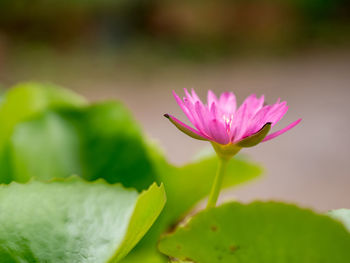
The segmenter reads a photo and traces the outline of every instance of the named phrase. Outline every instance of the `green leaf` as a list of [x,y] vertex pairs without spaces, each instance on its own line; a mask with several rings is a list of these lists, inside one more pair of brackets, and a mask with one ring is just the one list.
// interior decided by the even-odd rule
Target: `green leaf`
[[111,183],[120,182],[127,187],[133,187],[139,190],[145,189],[155,181],[159,182],[146,146],[142,137],[142,133],[140,128],[127,109],[120,102],[107,102],[90,106],[79,116],[75,116],[75,120],[80,129],[83,140],[82,163],[83,167],[82,176],[88,180],[94,180],[98,178],[103,178]]
[[266,203],[255,202],[247,205],[236,203],[228,203],[219,207],[200,212],[195,216],[184,226],[179,227],[175,232],[165,237],[159,244],[160,251],[172,257],[199,263],[274,263],[289,262],[308,263],[313,262],[336,263],[345,263],[350,257],[350,235],[341,224],[324,215],[319,215],[309,210],[299,208],[295,206],[281,203],[270,202]]
[[74,174],[80,175],[82,169],[80,153],[81,145],[79,135],[76,129],[68,120],[53,112],[47,112],[36,119],[32,121],[23,122],[17,125],[10,140],[10,151],[8,155],[10,156],[13,180],[20,182],[27,182],[33,177],[44,180],[55,178],[68,177]]
[[[209,194],[215,175],[218,163],[218,159],[215,155],[209,157],[203,158],[193,163],[180,167],[173,166],[166,162],[158,160],[156,163],[157,165],[157,171],[161,179],[165,186],[168,197],[169,195],[167,206],[165,209],[167,212],[168,224],[174,224],[180,217],[185,216],[187,212],[192,209],[195,204],[204,198]],[[223,181],[223,188],[231,187],[253,179],[260,175],[262,171],[260,167],[254,164],[248,163],[242,159],[238,158],[233,158],[228,162],[226,174]]]
[[0,258],[6,262],[117,262],[126,255],[147,231],[159,214],[165,204],[165,194],[163,186],[152,185],[148,190],[138,194],[136,190],[125,189],[120,185],[110,185],[101,180],[91,183],[74,178],[46,183],[34,181],[27,184],[12,183],[0,186]]
[[[218,161],[216,156],[208,156],[191,164],[186,165],[182,167],[177,167],[170,164],[159,154],[153,149],[154,160],[160,180],[164,184],[167,195],[167,203],[162,213],[145,237],[138,245],[123,261],[123,263],[136,263],[141,262],[148,263],[156,263],[167,262],[167,259],[154,252],[160,235],[174,225],[186,215],[196,203],[208,195],[215,173],[217,167]],[[223,188],[231,187],[255,178],[260,175],[262,171],[260,167],[254,164],[249,163],[245,160],[240,158],[235,158],[230,160],[227,169],[227,173],[223,183]]]
[[7,137],[11,134],[13,127],[18,123],[36,114],[48,109],[72,107],[78,107],[86,104],[85,100],[81,97],[69,91],[50,84],[24,83],[25,84],[20,84],[10,89],[6,94],[0,105],[0,121],[1,125],[0,142],[0,149],[6,141]]
[[0,107],[0,123],[1,127],[0,132],[0,183],[10,183],[13,179],[11,173],[9,154],[8,141],[12,133],[14,128],[17,124],[34,116],[39,113],[49,109],[79,107],[86,104],[85,100],[79,96],[67,90],[59,88],[56,86],[49,84],[26,83],[24,84],[20,84],[10,89],[1,100]]
[[73,174],[77,174],[90,181],[103,178],[110,183],[120,182],[127,187],[133,187],[139,190],[147,189],[149,185],[158,180],[146,148],[143,142],[140,130],[124,106],[116,102],[108,102],[77,109],[49,111],[37,116],[30,120],[17,124],[10,139],[8,157],[11,168],[13,179],[20,182],[26,182],[32,177],[43,179],[59,177],[67,177]]
[[328,211],[328,215],[332,217],[333,219],[338,220],[344,224],[344,225],[348,230],[350,233],[350,209],[339,209],[337,210],[333,210],[329,212]]

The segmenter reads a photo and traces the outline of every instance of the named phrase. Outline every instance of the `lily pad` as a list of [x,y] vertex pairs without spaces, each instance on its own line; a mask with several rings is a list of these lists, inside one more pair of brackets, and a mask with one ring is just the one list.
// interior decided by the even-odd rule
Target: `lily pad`
[[80,96],[70,91],[51,84],[28,83],[24,83],[15,86],[6,93],[3,98],[0,105],[0,121],[1,125],[0,142],[0,149],[6,141],[7,137],[11,134],[13,127],[18,123],[45,110],[50,109],[78,107],[86,105],[86,101]]
[[[157,173],[164,184],[167,195],[167,203],[160,216],[141,242],[135,248],[123,261],[123,263],[136,263],[140,262],[147,263],[159,263],[168,262],[167,258],[157,252],[157,245],[160,235],[175,225],[202,199],[209,193],[218,163],[217,157],[211,155],[196,161],[196,162],[180,167],[175,166],[170,164],[159,154],[154,157],[154,164],[156,164]],[[235,158],[230,160],[227,169],[227,173],[223,183],[223,188],[235,186],[253,179],[257,177],[262,173],[262,169],[258,165],[247,162],[247,160],[240,158]],[[153,154],[157,153],[154,149]]]
[[80,160],[81,148],[81,144],[78,131],[68,120],[53,112],[47,112],[34,120],[22,122],[17,125],[10,139],[9,144],[10,149],[8,153],[8,157],[13,180],[24,183],[28,181],[33,177],[38,179],[47,180],[53,178],[59,178],[68,177],[74,174],[80,175],[82,169]]
[[175,232],[164,237],[159,244],[160,251],[170,257],[185,261],[192,261],[198,263],[274,263],[289,262],[308,263],[312,262],[333,263],[345,263],[350,257],[350,235],[340,223],[324,215],[320,215],[308,210],[299,208],[293,205],[271,202],[266,203],[260,202],[256,202],[246,205],[235,203],[228,203],[221,206],[198,213],[184,226],[178,227]]
[[133,187],[139,190],[147,189],[152,182],[160,182],[155,170],[142,134],[140,127],[131,114],[122,103],[114,101],[94,104],[85,109],[81,114],[74,117],[75,122],[80,131],[80,136],[83,140],[81,160],[82,162],[82,176],[88,180],[94,180],[98,178],[102,178],[111,183],[120,182],[127,187]]
[[165,203],[165,193],[163,187],[154,184],[147,190],[139,194],[136,190],[126,189],[120,185],[110,185],[101,180],[90,183],[74,177],[69,179],[47,183],[35,181],[24,184],[13,183],[0,186],[0,257],[3,262],[91,262],[95,263],[102,262],[117,262],[129,252],[147,231],[159,215]]
[[115,102],[107,102],[76,109],[69,109],[44,112],[31,119],[17,124],[9,141],[8,159],[13,180],[24,183],[33,177],[44,179],[63,177],[68,177],[73,174],[77,174],[90,181],[103,178],[110,183],[120,182],[127,187],[133,187],[140,191],[146,189],[154,182],[159,182],[142,138],[140,129],[129,113],[121,103]]
[[78,108],[86,104],[85,100],[77,94],[50,84],[25,83],[17,85],[9,90],[2,98],[0,105],[0,175],[0,183],[8,183],[12,181],[12,170],[10,166],[11,161],[9,155],[10,150],[8,146],[9,139],[12,134],[14,128],[17,124],[34,116],[48,109]]

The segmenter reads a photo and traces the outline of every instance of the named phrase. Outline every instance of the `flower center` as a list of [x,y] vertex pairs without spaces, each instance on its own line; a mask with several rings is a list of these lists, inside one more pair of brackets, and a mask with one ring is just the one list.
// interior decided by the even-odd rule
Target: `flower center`
[[223,113],[222,117],[224,121],[226,128],[226,132],[229,133],[230,133],[232,123],[233,119],[233,114],[228,114],[230,115],[224,114]]

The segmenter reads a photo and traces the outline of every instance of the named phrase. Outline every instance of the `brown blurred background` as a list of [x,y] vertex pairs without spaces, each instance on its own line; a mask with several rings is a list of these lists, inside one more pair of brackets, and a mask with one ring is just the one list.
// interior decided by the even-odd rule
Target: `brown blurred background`
[[285,200],[321,210],[350,207],[350,142],[349,138],[350,90],[350,2],[346,0],[191,0],[135,0],[131,1],[93,0],[16,0],[0,0],[0,85],[4,89],[20,81],[35,81],[52,82],[75,90],[93,100],[110,99],[123,100],[141,123],[148,134],[163,146],[170,160],[181,165],[190,159],[207,144],[187,138],[163,119],[162,114],[168,112],[184,118],[171,95],[173,89],[181,93],[183,88],[195,88],[204,99],[208,88],[218,93],[227,90],[235,91],[240,102],[250,93],[265,94],[269,103],[280,97],[288,101],[291,109],[279,126],[285,125],[299,117],[304,119],[299,126],[277,139],[244,152],[267,169],[264,177],[229,194],[246,201],[259,198]]

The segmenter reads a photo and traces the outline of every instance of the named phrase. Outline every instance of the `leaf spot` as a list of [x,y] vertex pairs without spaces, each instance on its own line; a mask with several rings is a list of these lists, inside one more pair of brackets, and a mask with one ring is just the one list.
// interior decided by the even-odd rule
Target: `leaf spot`
[[239,246],[234,245],[230,245],[229,248],[231,254],[232,254],[239,249]]
[[218,228],[216,225],[212,225],[211,228],[211,229],[213,232],[217,232]]

